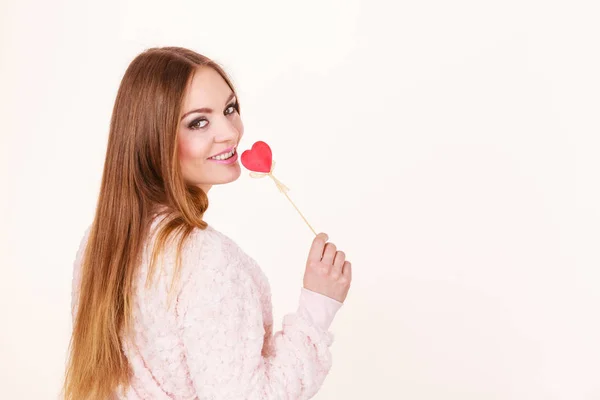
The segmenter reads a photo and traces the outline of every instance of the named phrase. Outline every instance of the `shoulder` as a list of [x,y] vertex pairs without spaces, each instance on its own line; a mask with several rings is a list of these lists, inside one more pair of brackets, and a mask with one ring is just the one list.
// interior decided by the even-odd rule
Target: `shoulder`
[[248,255],[234,239],[209,224],[205,229],[195,228],[184,245],[182,261],[185,265],[185,276],[189,279],[203,280],[222,279],[226,281],[233,281],[249,283],[253,282],[263,286],[266,277],[255,259]]
[[[169,237],[161,251],[167,258],[169,263],[174,262],[176,257],[179,256],[184,270],[182,272],[186,275],[203,270],[209,270],[220,269],[246,261],[247,256],[232,238],[208,224],[205,228],[194,227],[185,238],[180,249],[181,231]],[[147,255],[154,248],[158,234],[163,225],[161,222],[163,217],[152,220],[147,240],[145,246]]]
[[[205,228],[193,228],[190,233],[185,239],[178,255],[179,237],[171,238],[162,250],[165,257],[164,261],[168,271],[174,271],[178,256],[180,257],[181,268],[178,273],[181,286],[179,290],[192,287],[197,290],[199,285],[215,281],[229,285],[233,282],[256,282],[262,287],[266,278],[255,260],[247,254],[235,240],[209,223]],[[147,244],[145,259],[149,259],[149,250],[153,248],[156,235],[161,225],[158,220],[154,220],[151,226],[149,242]]]
[[225,267],[232,268],[251,262],[250,257],[245,253],[235,240],[221,231],[209,224],[205,229],[195,228],[190,235],[189,246],[195,254],[204,259],[208,258],[212,261],[211,265],[206,265],[206,267],[211,267],[221,268]]
[[251,285],[247,272],[249,263],[248,258],[235,241],[225,234],[209,225],[205,229],[195,228],[188,237],[182,249],[181,259],[182,263],[181,276],[182,280],[179,292],[178,314],[185,316],[191,308],[200,307],[199,305],[210,307],[224,304],[233,299],[247,298]]

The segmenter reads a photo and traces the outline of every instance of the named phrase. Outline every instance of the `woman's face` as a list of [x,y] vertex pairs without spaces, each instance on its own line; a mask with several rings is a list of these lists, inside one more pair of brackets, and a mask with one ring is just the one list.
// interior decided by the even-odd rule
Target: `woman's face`
[[236,98],[228,85],[218,72],[209,67],[199,67],[188,87],[184,98],[178,140],[179,161],[185,181],[201,188],[206,192],[215,184],[222,184],[234,181],[240,176],[241,170],[238,160],[237,146],[243,135],[243,126],[240,116]]

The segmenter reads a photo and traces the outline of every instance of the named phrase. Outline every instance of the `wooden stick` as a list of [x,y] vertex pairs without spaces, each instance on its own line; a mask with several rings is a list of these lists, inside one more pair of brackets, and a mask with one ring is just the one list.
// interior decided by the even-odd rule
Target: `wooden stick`
[[309,223],[302,213],[300,211],[293,201],[291,199],[285,190],[283,193],[303,219],[308,226],[316,237],[317,235],[317,234],[313,228]]
[[279,190],[282,192],[294,207],[311,230],[315,236],[318,236],[316,232],[301,212],[295,204],[291,199],[287,193],[289,189],[280,181],[272,174],[275,165],[275,161],[272,162],[271,171],[267,173],[252,171],[250,172],[250,176],[254,178],[262,178],[265,176],[271,177]]

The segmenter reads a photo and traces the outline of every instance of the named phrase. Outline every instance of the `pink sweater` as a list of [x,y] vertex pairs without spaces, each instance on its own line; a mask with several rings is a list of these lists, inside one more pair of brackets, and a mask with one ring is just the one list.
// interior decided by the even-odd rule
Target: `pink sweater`
[[[158,264],[155,277],[160,277],[159,284],[148,290],[144,289],[153,236],[147,242],[138,276],[133,308],[134,318],[134,335],[123,340],[122,348],[130,363],[134,376],[131,385],[114,394],[116,399],[185,399],[222,400],[309,399],[315,395],[323,383],[331,367],[332,357],[330,350],[334,338],[328,328],[342,303],[323,295],[301,288],[297,311],[284,316],[281,331],[273,333],[273,323],[271,297],[269,282],[257,263],[232,240],[209,225],[206,230],[195,229],[183,249],[181,278],[176,297],[170,309],[167,305],[167,294],[175,263],[174,249],[167,248],[163,264]],[[80,281],[80,261],[89,233],[88,227],[81,241],[74,265],[72,300],[72,317],[76,316]]]

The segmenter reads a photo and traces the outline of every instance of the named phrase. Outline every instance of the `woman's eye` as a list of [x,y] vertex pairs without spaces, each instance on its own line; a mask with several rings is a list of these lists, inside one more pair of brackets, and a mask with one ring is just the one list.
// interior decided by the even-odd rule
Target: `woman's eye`
[[207,124],[208,126],[208,120],[204,119],[197,119],[199,120],[194,120],[189,126],[189,128],[194,129],[204,128]]
[[237,104],[230,104],[225,110],[225,115],[228,115],[234,113],[236,110],[237,112]]

